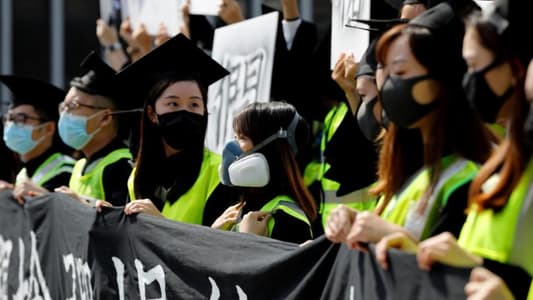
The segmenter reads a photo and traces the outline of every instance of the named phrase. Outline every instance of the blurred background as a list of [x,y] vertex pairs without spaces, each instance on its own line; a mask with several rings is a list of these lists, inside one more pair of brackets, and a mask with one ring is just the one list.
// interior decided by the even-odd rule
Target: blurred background
[[[70,79],[79,73],[79,64],[89,51],[99,49],[96,33],[96,20],[99,16],[99,0],[0,0],[0,74],[11,74],[33,76],[50,82],[61,87],[65,87]],[[331,0],[299,0],[302,19],[314,22],[317,26],[321,37],[326,33],[331,20]],[[269,5],[276,8],[280,8],[280,0],[239,0],[247,19],[261,14],[261,4]],[[0,87],[0,98],[2,102],[1,113],[5,111],[9,95],[5,88]],[[372,1],[372,10],[388,9],[383,1]],[[374,7],[374,2],[378,2],[378,6]]]

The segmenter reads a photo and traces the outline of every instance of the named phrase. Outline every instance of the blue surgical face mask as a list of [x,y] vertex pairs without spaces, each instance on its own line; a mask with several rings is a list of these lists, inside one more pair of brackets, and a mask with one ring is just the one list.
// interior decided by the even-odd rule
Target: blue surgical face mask
[[87,122],[101,112],[98,112],[90,116],[78,116],[68,112],[62,112],[58,124],[58,128],[59,134],[63,142],[67,145],[77,150],[82,149],[92,138],[101,128],[99,128],[91,133],[87,133]]
[[3,138],[5,143],[7,147],[18,154],[23,155],[33,150],[40,143],[44,140],[45,136],[44,136],[37,140],[32,140],[32,133],[34,129],[42,128],[46,124],[43,124],[36,126],[17,124],[13,122],[7,122],[4,127]]

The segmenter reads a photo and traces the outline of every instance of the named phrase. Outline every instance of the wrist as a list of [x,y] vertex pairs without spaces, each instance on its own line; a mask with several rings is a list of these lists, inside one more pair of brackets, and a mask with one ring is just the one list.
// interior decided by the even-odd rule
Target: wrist
[[117,41],[113,43],[108,45],[103,45],[103,48],[108,51],[112,52],[117,50],[122,49],[122,44],[121,46],[120,42]]
[[298,5],[296,1],[292,1],[289,3],[285,3],[285,1],[282,5],[283,13],[284,20],[289,21],[295,21],[299,19],[300,17],[299,12]]

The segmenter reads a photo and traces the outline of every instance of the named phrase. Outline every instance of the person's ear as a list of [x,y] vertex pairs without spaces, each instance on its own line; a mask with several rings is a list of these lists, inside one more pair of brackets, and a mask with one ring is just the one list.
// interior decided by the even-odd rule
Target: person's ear
[[105,127],[111,125],[113,121],[112,109],[106,109],[102,112],[102,116],[100,121],[100,125],[101,127]]
[[49,121],[42,123],[40,128],[32,132],[32,138],[33,140],[37,140],[43,137],[44,136],[51,136],[55,133],[56,127],[55,123],[52,121]]
[[46,122],[44,128],[43,126],[43,130],[45,130],[47,136],[53,136],[55,134],[56,130],[56,123],[52,121],[48,121],[50,122]]
[[149,120],[154,124],[158,124],[158,120],[157,115],[155,111],[151,105],[147,105],[146,109],[146,113]]

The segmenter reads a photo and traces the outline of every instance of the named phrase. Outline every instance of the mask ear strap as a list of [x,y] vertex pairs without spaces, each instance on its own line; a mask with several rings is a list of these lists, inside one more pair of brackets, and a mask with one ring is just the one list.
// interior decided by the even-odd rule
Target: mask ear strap
[[301,116],[296,112],[292,120],[287,129],[287,136],[288,142],[292,149],[295,155],[298,153],[298,148],[296,140],[296,129],[300,120]]
[[238,158],[242,158],[248,155],[256,152],[268,144],[275,140],[279,138],[286,138],[287,136],[287,131],[280,128],[280,130],[274,134],[270,136],[258,144],[256,145],[250,150],[245,153],[244,153]]
[[255,146],[250,150],[243,154],[238,158],[242,158],[248,155],[256,152],[268,144],[279,138],[287,138],[288,142],[295,154],[296,154],[298,149],[295,137],[295,131],[301,117],[297,112],[288,127],[287,130],[280,128],[278,132],[268,137]]

